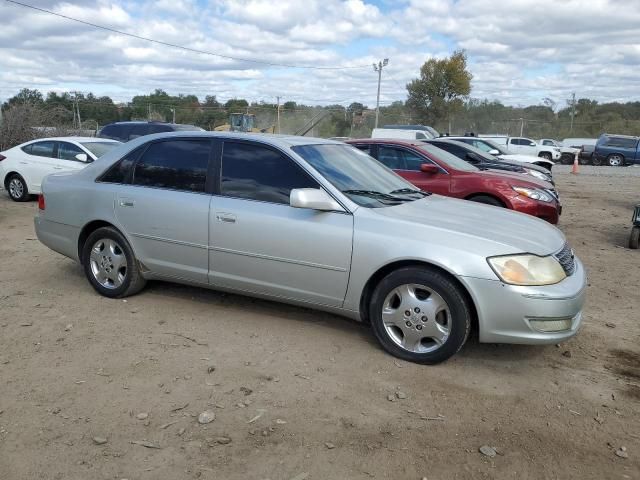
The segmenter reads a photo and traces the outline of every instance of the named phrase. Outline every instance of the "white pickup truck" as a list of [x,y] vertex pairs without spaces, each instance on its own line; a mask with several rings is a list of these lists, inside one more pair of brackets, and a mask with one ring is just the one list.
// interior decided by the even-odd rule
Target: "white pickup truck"
[[560,149],[561,155],[561,162],[565,164],[572,163],[575,157],[575,154],[580,152],[580,149],[568,146],[564,146],[559,142],[555,140],[551,139],[547,139],[543,138],[538,142],[540,146],[556,147]]
[[558,161],[561,157],[561,152],[559,147],[540,144],[531,139],[524,137],[490,136],[488,135],[479,135],[479,137],[489,139],[506,147],[511,153],[529,155],[540,157],[550,161]]

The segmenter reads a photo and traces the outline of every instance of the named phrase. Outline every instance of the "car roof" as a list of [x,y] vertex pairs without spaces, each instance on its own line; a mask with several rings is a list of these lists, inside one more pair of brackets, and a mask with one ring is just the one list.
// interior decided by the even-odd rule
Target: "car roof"
[[340,145],[344,145],[344,142],[320,138],[289,135],[262,133],[194,131],[175,131],[173,132],[166,132],[142,136],[137,138],[142,143],[156,139],[179,137],[183,138],[188,137],[221,138],[226,139],[249,140],[283,148],[288,148],[293,146],[325,144]]
[[102,143],[106,142],[119,143],[123,143],[116,140],[114,140],[96,137],[69,136],[64,136],[62,137],[46,137],[34,139],[25,143],[30,143],[40,141],[63,141],[86,142],[98,142]]
[[602,136],[611,137],[621,138],[628,139],[632,139],[636,140],[640,139],[640,137],[636,136],[625,135],[617,134],[613,134],[603,133]]
[[417,140],[397,139],[389,138],[363,138],[359,139],[352,139],[347,141],[346,143],[359,143],[394,144],[398,145],[420,147],[424,142]]

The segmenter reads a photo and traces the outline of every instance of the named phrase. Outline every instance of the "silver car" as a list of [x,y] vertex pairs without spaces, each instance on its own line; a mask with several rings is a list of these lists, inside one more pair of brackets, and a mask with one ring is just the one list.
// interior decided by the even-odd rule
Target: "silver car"
[[419,190],[358,149],[335,141],[301,137],[235,133],[179,132],[145,136],[118,147],[79,172],[50,175],[44,180],[35,225],[39,240],[52,249],[79,262],[96,292],[115,299],[138,293],[149,279],[191,284],[316,308],[370,323],[372,330],[384,349],[399,358],[426,364],[441,362],[460,350],[473,327],[478,329],[480,341],[533,344],[557,343],[574,336],[580,327],[586,281],[585,270],[558,229],[541,220],[504,209],[433,195]]

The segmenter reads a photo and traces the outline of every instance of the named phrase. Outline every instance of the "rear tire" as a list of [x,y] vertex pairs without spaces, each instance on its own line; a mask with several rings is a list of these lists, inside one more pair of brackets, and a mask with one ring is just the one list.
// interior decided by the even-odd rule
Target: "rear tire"
[[416,266],[401,268],[392,272],[382,279],[375,289],[370,302],[370,320],[374,334],[382,346],[388,353],[407,361],[423,364],[436,364],[446,360],[459,351],[467,340],[471,327],[472,312],[463,290],[445,274],[433,268]]
[[17,174],[12,174],[8,179],[6,185],[9,196],[13,201],[18,202],[22,202],[26,201],[30,199],[30,195],[25,181],[21,175]]
[[552,154],[548,152],[541,152],[538,156],[541,158],[543,158],[549,161],[552,161]]
[[591,158],[586,159],[587,164],[590,162],[592,165],[597,166],[601,166],[602,164],[602,160],[594,155],[595,156],[589,157]]
[[629,240],[629,248],[632,249],[638,249],[640,245],[640,227],[636,226],[635,225],[632,229]]
[[468,200],[476,202],[503,208],[507,207],[497,198],[486,195],[477,195],[468,199]]
[[133,295],[145,287],[146,281],[140,273],[139,266],[133,251],[124,236],[118,231],[111,227],[103,227],[96,230],[89,235],[82,248],[82,257],[85,274],[89,282],[98,293],[109,298],[121,298]]
[[566,165],[570,165],[574,160],[574,156],[569,153],[562,153],[561,155],[560,162],[561,164]]

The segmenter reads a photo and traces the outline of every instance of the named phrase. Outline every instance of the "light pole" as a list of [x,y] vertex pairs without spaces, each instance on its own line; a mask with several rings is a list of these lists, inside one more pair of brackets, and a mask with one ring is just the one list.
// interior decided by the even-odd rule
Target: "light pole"
[[386,58],[382,61],[378,62],[378,64],[373,64],[374,71],[378,73],[377,101],[376,102],[375,128],[378,128],[379,112],[380,90],[382,69],[388,65],[388,58]]
[[176,112],[175,108],[170,108],[170,110],[172,113],[172,123],[175,124]]

